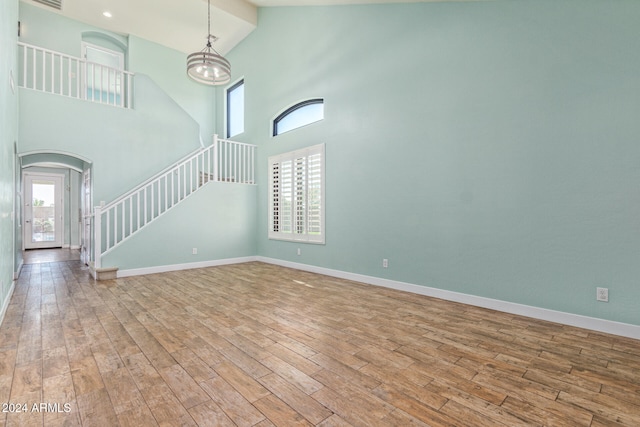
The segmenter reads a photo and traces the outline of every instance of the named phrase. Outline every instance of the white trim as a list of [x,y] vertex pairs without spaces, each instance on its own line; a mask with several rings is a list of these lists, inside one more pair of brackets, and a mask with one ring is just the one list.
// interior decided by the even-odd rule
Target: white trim
[[185,270],[235,264],[257,261],[256,256],[249,256],[247,257],[229,258],[225,259],[206,261],[180,264],[166,265],[124,270],[118,270],[117,274],[117,278],[122,278],[126,277],[143,275]]
[[[124,52],[116,50],[103,47],[86,41],[81,41],[81,52],[82,58],[91,63],[94,63],[112,68],[123,71],[125,70]],[[114,56],[118,59],[118,67],[113,67],[110,65],[88,60],[87,55],[87,48],[91,49]]]
[[[315,145],[268,157],[268,239],[317,244],[324,245],[326,240],[325,217],[325,206],[326,202],[325,193],[326,162],[325,143]],[[320,235],[310,233],[308,221],[310,208],[309,189],[310,185],[309,174],[309,159],[316,156],[320,156]],[[295,213],[294,194],[297,182],[296,166],[301,158],[305,164],[304,173],[304,233],[299,233],[295,231],[296,224],[300,217]],[[285,211],[283,182],[288,175],[291,179],[290,195],[291,199],[290,212]],[[278,207],[278,219],[279,223],[278,230],[274,230],[274,224],[276,220],[274,213],[274,194],[276,187],[280,199]],[[282,218],[287,216],[288,212],[291,219],[291,232],[283,232]],[[274,184],[274,167],[277,163],[279,184]],[[284,174],[283,166],[286,162],[291,164],[290,174]]]
[[[56,238],[55,242],[46,242],[34,243],[31,241],[32,237],[26,235],[27,231],[31,231],[31,228],[26,226],[26,219],[25,198],[22,199],[22,206],[23,210],[22,221],[22,231],[23,235],[22,250],[30,249],[54,247],[58,247],[58,242],[60,242],[60,247],[64,247],[65,222],[64,209],[66,190],[65,192],[66,185],[65,174],[30,171],[22,168],[22,190],[24,195],[31,194],[31,188],[28,194],[26,190],[27,179],[30,177],[46,177],[60,180],[60,186],[59,190],[54,183],[54,188],[58,190],[59,194],[53,194],[58,197],[55,202],[55,214],[60,214],[60,223],[63,229],[59,231],[59,227],[55,228]],[[27,245],[27,241],[32,242]],[[50,246],[46,244],[54,243]]]
[[[87,158],[77,154],[61,150],[52,150],[46,149],[48,150],[33,150],[25,152],[18,153],[18,157],[22,158],[29,155],[40,154],[57,154],[64,155],[78,159],[88,164],[92,164],[93,162]],[[64,166],[69,167],[69,164]]]
[[4,301],[1,309],[0,310],[0,326],[2,325],[3,321],[15,288],[15,283],[16,285],[15,279],[12,283],[8,293]]
[[455,302],[466,304],[508,313],[562,324],[635,339],[640,339],[640,325],[635,325],[536,307],[450,291],[370,276],[336,270],[299,263],[292,262],[266,257],[258,256],[256,260],[262,262],[359,282],[413,293]]
[[70,169],[80,173],[84,172],[82,169],[65,163],[51,162],[37,162],[26,165],[22,165],[21,169],[27,169],[32,167],[55,168],[59,168]]
[[21,257],[19,265],[17,267],[13,277],[14,280],[18,280],[19,277],[21,273],[22,268],[24,264],[24,262],[22,258]]
[[[23,194],[22,182],[23,178],[20,174],[20,190],[18,191],[17,187],[18,183],[16,178],[17,176],[17,172],[16,168],[18,163],[21,163],[19,158],[17,156],[17,143],[15,140],[13,144],[12,171],[12,197],[12,209],[11,214],[12,236],[12,257],[13,279],[16,280],[19,275],[19,269],[21,269],[22,263],[22,256],[20,256],[20,264],[16,266],[16,259],[18,254],[16,237],[19,229],[22,234],[22,223],[19,228],[16,222],[22,218],[17,218],[18,206],[17,202],[18,198],[18,193]],[[20,196],[20,212],[23,212],[23,208],[24,204]],[[1,325],[4,314],[0,314],[0,323]],[[0,293],[4,293],[4,289],[0,289]]]
[[117,274],[118,278],[199,268],[211,267],[257,261],[266,263],[358,282],[403,291],[503,312],[595,331],[636,339],[640,339],[640,325],[636,325],[579,315],[482,297],[397,281],[321,267],[260,256],[244,257],[180,264],[125,270],[119,270]]

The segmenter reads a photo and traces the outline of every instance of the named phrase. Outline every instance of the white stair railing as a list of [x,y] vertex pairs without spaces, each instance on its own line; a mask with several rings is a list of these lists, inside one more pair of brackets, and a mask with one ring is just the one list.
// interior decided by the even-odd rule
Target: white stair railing
[[18,41],[19,61],[22,69],[18,78],[18,83],[20,87],[104,104],[126,108],[131,108],[132,86],[134,74],[123,70],[87,61],[83,59],[47,49],[24,43]]
[[255,154],[256,146],[248,144],[221,139],[214,136],[213,144],[186,158],[108,204],[94,207],[94,268],[101,268],[101,257],[115,248],[183,200],[197,191],[207,183],[213,181],[243,184],[255,184]]

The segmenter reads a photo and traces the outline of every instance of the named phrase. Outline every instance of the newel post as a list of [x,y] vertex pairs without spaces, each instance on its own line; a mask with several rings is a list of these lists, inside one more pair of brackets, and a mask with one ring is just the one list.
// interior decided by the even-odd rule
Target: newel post
[[94,268],[97,269],[101,268],[101,252],[102,244],[101,240],[102,234],[102,226],[101,222],[102,218],[102,210],[101,206],[95,206],[94,209]]

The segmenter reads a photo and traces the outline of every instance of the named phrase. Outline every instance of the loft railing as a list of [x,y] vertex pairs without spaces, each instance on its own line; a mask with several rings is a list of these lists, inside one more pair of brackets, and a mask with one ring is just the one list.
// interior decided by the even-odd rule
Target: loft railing
[[105,206],[95,206],[94,211],[94,228],[95,232],[94,249],[94,268],[101,268],[101,257],[119,245],[209,182],[213,181],[243,184],[255,184],[255,154],[256,146],[248,144],[221,139],[214,136],[213,144],[200,150],[153,177]]
[[131,108],[132,86],[134,74],[126,71],[87,61],[83,59],[47,49],[24,43],[18,42],[19,63],[22,69],[19,75],[18,83],[20,87],[118,107]]

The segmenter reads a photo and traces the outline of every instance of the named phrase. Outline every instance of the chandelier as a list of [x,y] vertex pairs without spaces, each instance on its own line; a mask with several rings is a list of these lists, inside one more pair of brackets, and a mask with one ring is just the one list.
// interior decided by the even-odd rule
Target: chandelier
[[230,63],[212,47],[212,42],[216,41],[217,37],[213,36],[210,29],[211,23],[211,13],[210,0],[208,0],[208,31],[206,47],[202,51],[190,54],[187,58],[187,73],[190,78],[197,82],[208,85],[220,85],[228,83],[230,79],[231,70]]

